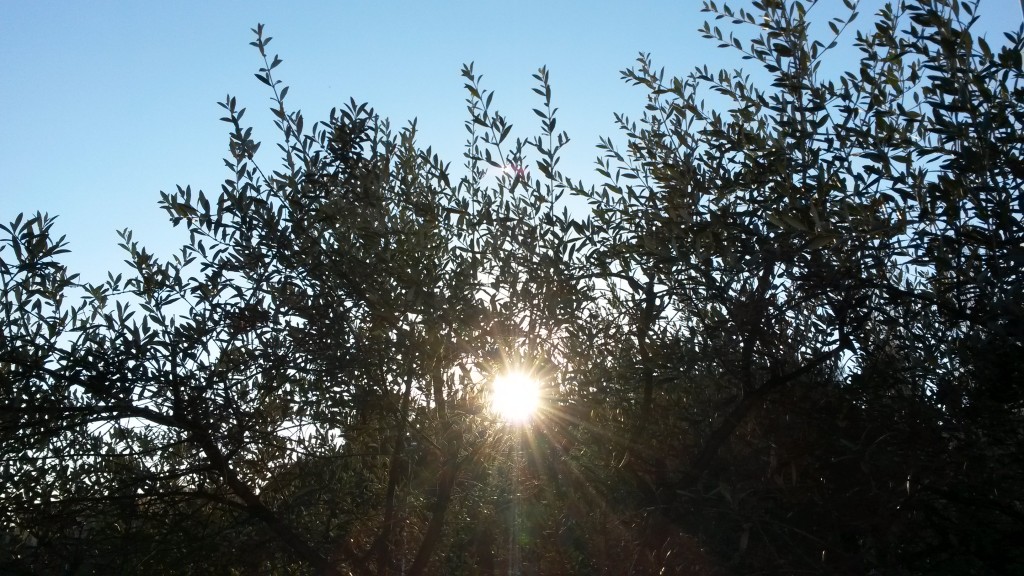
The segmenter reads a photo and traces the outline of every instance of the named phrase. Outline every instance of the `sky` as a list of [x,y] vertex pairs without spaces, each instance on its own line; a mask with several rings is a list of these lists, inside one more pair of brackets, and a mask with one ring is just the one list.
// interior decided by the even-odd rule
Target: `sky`
[[[180,0],[172,2],[0,0],[0,221],[9,222],[20,212],[58,215],[56,233],[67,235],[72,252],[62,260],[89,281],[101,281],[109,270],[123,270],[116,229],[131,228],[140,241],[162,257],[171,256],[186,238],[181,228],[173,229],[157,205],[160,192],[188,185],[214,197],[229,174],[222,161],[227,155],[228,127],[218,104],[229,94],[237,98],[263,147],[258,160],[264,168],[276,169],[275,141],[268,90],[252,76],[261,65],[250,28],[261,22],[273,40],[267,50],[284,61],[274,72],[289,87],[288,108],[302,110],[307,124],[327,118],[330,109],[354,100],[367,103],[398,127],[416,117],[422,146],[430,146],[455,168],[462,164],[466,111],[461,65],[472,61],[486,88],[496,91],[494,105],[516,124],[515,136],[528,137],[540,131],[531,110],[539,105],[531,76],[542,65],[549,67],[560,125],[572,138],[560,168],[575,179],[590,179],[599,136],[615,136],[614,112],[640,116],[646,94],[622,81],[620,71],[634,63],[638,53],[647,52],[671,74],[684,75],[698,65],[733,68],[745,65],[735,52],[718,49],[696,31],[707,18],[697,0],[639,0],[629,3],[606,0],[493,2],[460,0],[431,2],[350,0],[295,2]],[[982,0],[983,30],[1015,30],[1021,23],[1020,0]],[[881,0],[862,0],[858,27],[867,27]],[[823,0],[819,18],[842,3]],[[729,3],[737,8],[750,3],[739,0]]]

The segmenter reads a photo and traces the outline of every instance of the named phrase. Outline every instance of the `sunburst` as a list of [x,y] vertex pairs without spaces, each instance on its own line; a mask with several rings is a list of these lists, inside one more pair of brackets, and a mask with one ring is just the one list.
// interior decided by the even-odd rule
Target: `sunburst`
[[491,411],[505,421],[512,424],[521,424],[530,420],[536,412],[540,403],[540,386],[536,379],[522,372],[510,372],[499,376],[493,382],[490,401]]

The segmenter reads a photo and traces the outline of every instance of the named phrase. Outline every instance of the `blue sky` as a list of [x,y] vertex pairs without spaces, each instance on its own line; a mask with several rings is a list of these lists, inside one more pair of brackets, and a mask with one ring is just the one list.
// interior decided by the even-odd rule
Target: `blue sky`
[[[496,91],[495,104],[515,122],[520,137],[535,134],[531,75],[542,64],[550,68],[560,126],[573,138],[561,168],[577,179],[590,176],[598,136],[614,135],[613,112],[641,113],[644,93],[621,82],[619,71],[631,65],[639,51],[651,52],[657,63],[680,76],[699,64],[732,68],[742,64],[734,52],[719,50],[695,31],[705,20],[698,0],[552,2],[416,2],[353,0],[302,3],[181,1],[160,3],[94,0],[87,2],[9,1],[0,18],[0,221],[9,222],[19,212],[43,211],[59,215],[57,231],[68,235],[73,253],[64,260],[87,280],[99,280],[122,259],[115,230],[127,227],[160,255],[169,255],[182,240],[157,207],[159,192],[186,185],[215,194],[226,175],[227,128],[217,103],[230,93],[249,110],[246,118],[269,151],[274,138],[267,91],[252,75],[261,66],[250,29],[261,21],[274,39],[269,48],[285,61],[275,73],[289,86],[289,107],[302,109],[308,123],[325,118],[329,110],[352,99],[367,102],[398,125],[418,117],[422,145],[430,145],[454,166],[460,165],[466,116],[460,66],[473,60],[487,87]],[[1019,0],[984,0],[985,27],[1015,29],[1022,21]],[[859,27],[868,26],[881,1],[863,0]],[[264,154],[261,163],[274,168],[275,156]]]

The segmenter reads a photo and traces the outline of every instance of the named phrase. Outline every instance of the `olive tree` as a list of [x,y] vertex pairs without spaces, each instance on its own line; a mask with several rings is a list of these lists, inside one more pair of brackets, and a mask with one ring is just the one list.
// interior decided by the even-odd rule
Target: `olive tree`
[[[558,130],[548,70],[536,72],[540,134],[519,139],[471,64],[464,67],[469,137],[461,176],[416,140],[415,122],[398,131],[370,108],[353,102],[312,126],[289,108],[261,27],[254,30],[279,136],[280,168],[270,172],[234,98],[222,103],[230,130],[227,180],[215,197],[185,187],[161,196],[161,206],[190,239],[175,256],[159,258],[122,231],[130,274],[85,286],[59,262],[67,244],[48,215],[13,219],[0,245],[3,328],[0,350],[4,570],[37,572],[490,573],[517,566],[538,573],[1010,573],[1024,566],[1014,539],[1024,525],[1024,468],[1020,466],[1022,308],[1022,37],[1019,31],[996,41],[976,35],[978,1],[908,0],[886,4],[862,27],[855,1],[831,21],[815,22],[816,2],[761,0],[739,9],[706,1],[713,19],[700,32],[754,69],[666,74],[645,54],[622,77],[648,94],[641,115],[615,117],[622,134],[599,142],[598,187],[588,187],[558,169],[568,136]],[[497,421],[484,402],[493,376],[514,368],[543,381],[545,406],[532,423],[517,429]],[[566,193],[588,201],[590,213],[574,215],[563,208]],[[842,45],[860,55],[845,68],[830,65]]]
[[[593,206],[593,253],[622,326],[628,326],[616,388],[625,391],[629,416],[620,420],[610,454],[636,486],[636,503],[658,523],[703,535],[718,557],[739,568],[849,572],[878,569],[1000,571],[1021,560],[1007,543],[1021,522],[1021,467],[1009,458],[1020,438],[1021,281],[1018,263],[1022,244],[1021,155],[1021,34],[1010,34],[998,48],[973,33],[979,3],[923,0],[885,4],[864,31],[856,31],[858,3],[847,1],[845,15],[812,27],[815,2],[753,2],[741,10],[707,1],[703,9],[734,27],[732,32],[706,22],[701,33],[756,69],[715,71],[701,65],[689,74],[672,78],[643,55],[623,78],[647,91],[648,103],[640,118],[617,117],[626,145],[604,139],[598,171],[608,180],[599,190],[579,190]],[[849,38],[861,57],[849,69],[828,68],[829,57]],[[981,533],[983,524],[998,526],[994,536]]]
[[[444,528],[470,509],[493,518],[492,496],[513,436],[484,408],[483,399],[488,380],[501,370],[519,368],[545,375],[549,391],[558,391],[555,366],[566,358],[557,344],[581,303],[576,283],[563,274],[568,216],[556,214],[554,177],[531,179],[525,170],[487,171],[487,167],[526,166],[526,149],[536,146],[553,171],[558,152],[547,141],[507,140],[511,126],[490,107],[492,99],[467,66],[471,137],[467,175],[452,185],[447,164],[416,144],[416,122],[397,132],[369,107],[353,102],[312,126],[285,106],[288,91],[274,75],[281,60],[266,51],[270,40],[259,26],[253,43],[265,63],[256,76],[271,92],[282,167],[268,172],[257,159],[258,144],[234,97],[221,103],[230,132],[227,178],[216,196],[182,186],[159,201],[173,225],[186,229],[189,240],[176,255],[162,259],[135,240],[130,230],[119,232],[131,273],[84,286],[58,262],[67,243],[53,237],[54,219],[41,215],[4,225],[0,269],[3,292],[2,401],[4,527],[13,537],[25,539],[5,561],[26,570],[288,572],[298,565],[322,574],[424,573],[446,547],[461,555]],[[547,98],[546,137],[568,140],[555,134],[546,69],[536,77]],[[500,561],[497,545],[487,545],[470,558]]]

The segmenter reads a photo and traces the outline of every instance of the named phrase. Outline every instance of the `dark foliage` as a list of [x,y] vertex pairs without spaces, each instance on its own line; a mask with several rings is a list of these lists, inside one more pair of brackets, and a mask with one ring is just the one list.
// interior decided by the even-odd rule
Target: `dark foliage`
[[[288,108],[263,28],[253,30],[264,65],[257,76],[273,93],[281,168],[267,173],[256,160],[258,145],[232,97],[223,103],[230,132],[229,176],[216,198],[186,187],[160,198],[172,224],[188,230],[189,243],[162,260],[121,231],[131,275],[84,285],[59,262],[66,245],[49,216],[18,217],[0,229],[0,422],[1,572],[17,574],[205,573],[244,574],[493,574],[513,566],[538,574],[1024,574],[1019,536],[1024,532],[1024,277],[1024,96],[1021,31],[996,40],[975,36],[976,1],[916,0],[887,4],[858,32],[857,3],[844,0],[847,16],[811,26],[814,2],[762,0],[740,10],[707,2],[704,8],[733,32],[706,23],[703,34],[748,61],[755,76],[700,67],[681,78],[664,74],[644,54],[623,77],[649,94],[640,117],[617,117],[624,138],[601,140],[600,187],[588,188],[557,170],[561,147],[547,69],[536,73],[540,136],[516,140],[471,66],[465,67],[469,138],[462,178],[416,140],[415,122],[397,132],[371,109],[353,102],[312,127]],[[542,409],[527,426],[503,424],[487,406],[490,382],[510,369],[529,373],[543,383]],[[860,51],[860,61],[840,72],[822,65],[844,41]],[[574,215],[561,208],[565,194],[587,200],[591,213]]]

